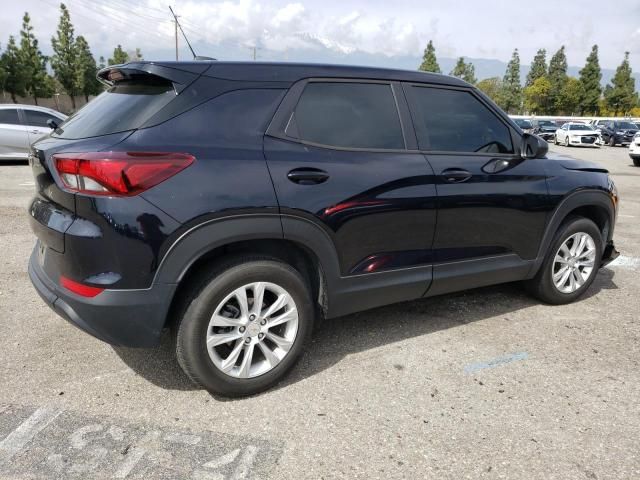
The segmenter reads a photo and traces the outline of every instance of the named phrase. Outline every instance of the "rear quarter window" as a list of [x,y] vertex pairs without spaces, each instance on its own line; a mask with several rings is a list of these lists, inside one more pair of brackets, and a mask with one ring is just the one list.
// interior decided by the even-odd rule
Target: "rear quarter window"
[[131,83],[124,83],[113,86],[90,102],[60,126],[53,136],[57,136],[62,138],[77,139],[104,135],[136,129],[143,125],[145,121],[158,112],[177,97],[175,91],[170,83],[147,84]]

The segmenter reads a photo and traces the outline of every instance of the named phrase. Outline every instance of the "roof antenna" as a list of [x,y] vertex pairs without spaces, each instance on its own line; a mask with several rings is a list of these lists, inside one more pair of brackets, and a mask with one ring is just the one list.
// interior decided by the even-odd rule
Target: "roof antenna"
[[[194,60],[215,60],[215,58],[208,57],[202,56],[198,56],[193,49],[180,23],[179,24],[178,18],[174,12],[171,6],[168,6],[176,24],[179,28],[192,54]],[[177,39],[176,41],[176,56],[177,54]]]

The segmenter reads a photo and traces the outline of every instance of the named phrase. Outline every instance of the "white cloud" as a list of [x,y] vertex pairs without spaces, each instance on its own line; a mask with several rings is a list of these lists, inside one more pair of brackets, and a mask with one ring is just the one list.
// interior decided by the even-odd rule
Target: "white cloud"
[[[602,10],[597,0],[583,0],[578,11],[570,3],[553,0],[537,0],[536,9],[540,11],[555,11],[558,15],[542,17],[522,11],[522,3],[497,0],[449,0],[445,2],[432,0],[189,0],[66,0],[77,34],[84,34],[96,55],[109,55],[118,43],[128,50],[139,46],[147,56],[167,58],[173,47],[173,27],[166,3],[173,3],[190,40],[205,52],[214,52],[222,58],[238,58],[238,51],[249,57],[248,46],[259,46],[267,58],[287,58],[287,52],[297,51],[296,58],[313,60],[320,49],[340,54],[360,52],[385,58],[396,56],[410,56],[418,58],[427,42],[432,38],[439,56],[495,57],[506,61],[515,47],[519,47],[523,63],[528,63],[539,47],[554,53],[562,43],[566,45],[570,65],[581,65],[593,44],[600,44],[601,65],[611,68],[619,64],[625,49],[632,52],[631,62],[636,70],[640,69],[640,31],[637,20],[640,10],[636,0],[618,0],[615,11]],[[19,34],[22,12],[30,11],[43,51],[50,53],[50,38],[55,32],[58,15],[57,0],[22,0],[22,2],[5,2],[0,20],[1,43],[6,44],[8,33]],[[598,11],[597,21],[592,11]],[[565,21],[568,14],[572,22]]]

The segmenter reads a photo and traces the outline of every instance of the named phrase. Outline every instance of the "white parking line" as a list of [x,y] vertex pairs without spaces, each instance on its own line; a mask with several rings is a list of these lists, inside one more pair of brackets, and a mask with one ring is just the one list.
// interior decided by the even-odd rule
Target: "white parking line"
[[36,435],[50,424],[62,411],[58,409],[49,407],[42,407],[37,410],[27,419],[4,439],[0,443],[0,460],[8,461],[32,440]]

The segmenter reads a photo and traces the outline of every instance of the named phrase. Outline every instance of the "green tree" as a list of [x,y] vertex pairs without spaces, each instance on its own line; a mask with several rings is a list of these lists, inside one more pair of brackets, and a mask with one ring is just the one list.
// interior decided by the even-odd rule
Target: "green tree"
[[500,97],[502,90],[502,79],[498,77],[492,77],[481,80],[477,83],[477,87],[482,91],[490,98],[499,105],[503,104]]
[[581,115],[588,113],[595,115],[599,115],[599,103],[602,91],[601,82],[602,75],[598,57],[598,46],[594,45],[586,60],[585,66],[579,71],[579,78],[582,88],[583,96],[580,102],[579,110]]
[[99,59],[98,69],[102,69],[106,67],[106,61],[104,57],[105,56],[100,56]]
[[637,105],[638,101],[638,96],[635,90],[635,81],[632,74],[632,70],[629,63],[629,52],[625,52],[623,62],[617,68],[611,83],[611,87],[607,86],[605,90],[605,100],[609,110],[614,112],[614,116],[619,113],[624,114],[629,113],[631,109]]
[[561,89],[559,98],[556,106],[562,114],[571,115],[578,113],[582,101],[584,97],[584,91],[583,86],[579,79],[572,77],[567,77],[565,83]]
[[39,49],[37,40],[33,32],[33,28],[30,22],[29,14],[25,12],[21,31],[20,58],[24,72],[25,93],[32,97],[36,105],[38,104],[38,97],[45,98],[50,97],[53,93],[46,69],[47,57],[44,56]]
[[143,60],[143,56],[140,48],[136,48],[134,53],[132,54],[134,55],[130,55],[130,60],[133,61],[141,61]]
[[525,87],[530,87],[539,78],[543,77],[547,75],[546,54],[546,49],[539,49],[536,54],[533,60],[526,78]]
[[548,113],[550,105],[550,100],[551,84],[549,80],[545,75],[536,79],[533,84],[525,88],[523,92],[525,109],[532,114],[543,115]]
[[522,91],[520,79],[520,59],[518,49],[515,49],[509,62],[502,83],[502,91],[500,96],[501,106],[507,113],[516,113],[520,110],[522,102]]
[[13,102],[17,103],[17,96],[25,96],[25,75],[20,56],[20,51],[13,36],[10,36],[7,46],[0,59],[0,64],[4,73],[5,77],[3,85],[3,90],[9,93]]
[[548,77],[552,88],[550,93],[551,107],[551,111],[548,113],[554,113],[559,110],[560,110],[562,101],[561,98],[561,92],[567,80],[567,60],[565,52],[565,46],[562,46],[552,57],[549,64]]
[[435,49],[431,40],[430,40],[425,50],[424,51],[422,64],[420,65],[419,70],[427,72],[441,73],[440,67],[439,67],[435,53]]
[[475,72],[475,67],[471,62],[467,63],[465,62],[463,57],[459,57],[459,58],[454,68],[450,73],[450,75],[460,78],[469,83],[474,84],[476,83]]
[[101,85],[96,76],[97,68],[95,60],[91,52],[88,44],[83,36],[78,36],[76,40],[77,55],[76,74],[77,90],[86,97],[84,98],[88,103],[90,95],[97,95],[102,90]]
[[108,66],[123,64],[129,62],[129,56],[122,48],[120,44],[118,44],[113,53],[113,57],[108,59]]
[[[0,53],[0,91],[4,90],[4,85],[6,78],[6,74],[7,76],[2,60],[2,56]],[[0,47],[0,52],[1,50],[1,45]]]
[[68,10],[64,4],[60,4],[61,15],[56,36],[52,38],[52,45],[54,53],[51,59],[51,64],[57,80],[71,98],[72,106],[74,110],[76,109],[75,96],[77,93],[77,77],[76,73],[77,53],[74,36],[74,30]]

